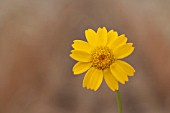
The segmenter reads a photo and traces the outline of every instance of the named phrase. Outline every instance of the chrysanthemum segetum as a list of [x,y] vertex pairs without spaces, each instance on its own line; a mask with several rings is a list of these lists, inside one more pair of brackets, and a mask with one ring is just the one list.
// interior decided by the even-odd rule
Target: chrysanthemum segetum
[[100,86],[103,80],[104,79],[109,88],[113,91],[117,90],[119,89],[118,82],[122,83],[123,84],[128,81],[128,76],[133,76],[135,71],[133,67],[127,63],[121,60],[120,59],[124,58],[130,55],[134,50],[133,44],[131,43],[127,43],[127,39],[125,35],[124,34],[119,36],[117,32],[113,30],[107,31],[105,27],[101,28],[98,28],[97,32],[91,29],[89,29],[85,31],[85,35],[87,40],[87,42],[80,40],[74,40],[74,44],[71,46],[75,49],[71,51],[70,57],[77,61],[78,61],[73,68],[73,73],[76,75],[80,74],[87,71],[83,80],[83,87],[85,87],[88,89],[96,91]]

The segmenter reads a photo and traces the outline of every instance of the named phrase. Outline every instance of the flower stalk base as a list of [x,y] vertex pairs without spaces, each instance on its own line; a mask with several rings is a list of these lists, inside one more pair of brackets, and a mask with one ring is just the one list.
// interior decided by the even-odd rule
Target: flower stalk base
[[121,101],[120,94],[119,90],[116,90],[117,97],[118,109],[118,113],[122,113],[122,106]]

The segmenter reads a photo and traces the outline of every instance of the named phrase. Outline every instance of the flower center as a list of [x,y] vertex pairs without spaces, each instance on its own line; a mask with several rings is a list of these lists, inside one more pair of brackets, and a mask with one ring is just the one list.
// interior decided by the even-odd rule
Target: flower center
[[98,69],[103,70],[110,67],[110,66],[114,61],[115,60],[113,55],[111,51],[108,47],[97,47],[92,53],[92,66]]

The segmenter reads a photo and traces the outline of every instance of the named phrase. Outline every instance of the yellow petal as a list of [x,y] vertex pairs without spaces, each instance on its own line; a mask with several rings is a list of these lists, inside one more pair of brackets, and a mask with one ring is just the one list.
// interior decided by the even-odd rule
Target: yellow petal
[[127,42],[127,39],[124,34],[122,35],[121,35],[115,40],[111,46],[112,51],[113,50],[123,45]]
[[90,45],[95,47],[97,44],[97,37],[98,37],[96,32],[93,30],[91,29],[89,29],[85,31],[85,35],[87,40]]
[[109,88],[113,91],[118,90],[118,82],[112,74],[109,68],[108,68],[104,70],[104,79]]
[[75,64],[73,68],[73,71],[75,75],[80,74],[88,70],[92,65],[92,63],[90,62],[79,62]]
[[77,61],[84,62],[90,62],[91,60],[91,55],[88,53],[83,51],[77,50],[72,50],[71,52],[73,53],[71,55],[70,53],[70,57]]
[[107,31],[105,27],[101,28],[98,28],[97,32],[98,38],[98,42],[97,40],[98,44],[97,42],[98,46],[105,46],[107,42]]
[[86,42],[81,40],[74,40],[74,44],[72,44],[72,46],[75,50],[79,50],[84,51],[90,53],[91,53],[91,52],[93,48],[89,45],[90,44]]
[[90,88],[88,87],[86,86],[88,86],[92,85],[90,84],[90,80],[92,76],[93,72],[94,74],[95,68],[93,67],[89,69],[85,75],[85,76],[83,80],[83,87],[86,87],[88,89]]
[[128,44],[132,46],[133,46],[133,43],[126,43]]
[[116,62],[124,71],[125,72],[130,76],[133,76],[135,71],[133,67],[129,64],[126,62],[120,60],[116,60],[115,64]]
[[100,86],[102,82],[103,78],[103,74],[102,70],[94,69],[96,68],[91,68],[86,74],[84,79],[83,82],[83,87],[87,87],[85,88],[90,89],[96,91]]
[[134,51],[134,47],[132,47],[132,43],[124,45],[123,45],[118,48],[115,50],[113,52],[115,58],[120,59],[124,58],[128,56]]
[[110,30],[108,33],[108,37],[107,35],[108,39],[107,42],[107,46],[110,48],[113,43],[118,37],[118,33],[116,31]]
[[92,78],[91,79],[92,84],[91,87],[92,90],[97,91],[97,90],[100,86],[103,80],[103,71],[101,70],[96,69],[96,70],[93,74]]
[[126,73],[122,70],[120,66],[115,63],[113,63],[110,67],[111,72],[114,76],[116,79],[116,81],[117,79],[120,83],[125,84],[125,81],[128,81],[128,78]]

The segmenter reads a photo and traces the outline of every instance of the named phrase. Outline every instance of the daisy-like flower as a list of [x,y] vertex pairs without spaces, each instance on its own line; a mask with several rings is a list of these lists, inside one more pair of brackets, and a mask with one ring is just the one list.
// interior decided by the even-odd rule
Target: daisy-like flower
[[74,40],[74,44],[71,46],[75,49],[71,51],[70,57],[79,62],[75,64],[73,68],[73,73],[76,75],[83,73],[87,71],[83,80],[83,87],[87,88],[88,89],[96,91],[100,86],[103,80],[104,79],[109,88],[113,91],[120,89],[118,84],[119,82],[123,84],[128,81],[128,76],[133,76],[135,71],[133,67],[127,63],[121,60],[120,59],[124,58],[130,55],[134,50],[133,43],[127,43],[127,39],[125,35],[124,34],[119,36],[117,32],[113,30],[107,31],[105,27],[101,28],[98,28],[97,32],[91,29],[89,29],[85,31],[85,35],[87,40],[87,42],[80,40]]

